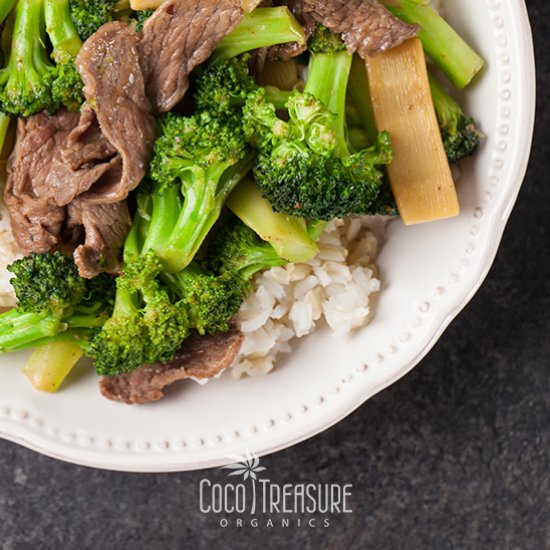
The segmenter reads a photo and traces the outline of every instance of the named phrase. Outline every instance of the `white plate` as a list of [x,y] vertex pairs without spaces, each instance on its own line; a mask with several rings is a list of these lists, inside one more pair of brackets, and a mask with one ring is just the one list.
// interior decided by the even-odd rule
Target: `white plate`
[[535,101],[534,64],[530,28],[523,0],[444,0],[450,21],[483,55],[489,64],[481,79],[467,92],[467,109],[478,118],[487,137],[478,156],[464,164],[458,188],[462,213],[456,219],[406,228],[399,222],[392,222],[379,262],[384,286],[374,320],[365,330],[346,340],[336,339],[321,331],[309,337],[268,376],[236,382],[227,374],[203,387],[190,382],[171,391],[169,397],[154,405],[130,407],[110,402],[99,395],[94,374],[80,370],[58,394],[50,395],[34,392],[20,372],[26,355],[3,356],[0,360],[0,435],[50,456],[85,465],[126,471],[177,471],[210,467],[233,461],[229,457],[248,452],[262,455],[290,446],[335,424],[372,396],[407,373],[420,361],[481,284],[491,265],[526,169],[532,135]]

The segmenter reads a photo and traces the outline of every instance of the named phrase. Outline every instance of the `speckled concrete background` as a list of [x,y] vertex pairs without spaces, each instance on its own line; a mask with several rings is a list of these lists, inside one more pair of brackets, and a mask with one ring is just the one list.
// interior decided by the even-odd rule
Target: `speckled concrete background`
[[352,514],[330,518],[330,527],[277,526],[281,518],[273,516],[275,527],[219,527],[213,518],[199,512],[198,483],[205,475],[218,482],[226,477],[222,472],[145,475],[102,472],[57,462],[7,442],[0,442],[0,548],[12,549],[232,548],[343,548],[444,550],[451,549],[541,550],[550,547],[550,223],[550,103],[546,97],[550,86],[550,8],[546,0],[528,0],[538,58],[538,113],[533,152],[527,177],[492,270],[483,287],[426,358],[410,375],[373,399],[341,423],[316,438],[262,460],[271,479],[279,483],[353,483]]

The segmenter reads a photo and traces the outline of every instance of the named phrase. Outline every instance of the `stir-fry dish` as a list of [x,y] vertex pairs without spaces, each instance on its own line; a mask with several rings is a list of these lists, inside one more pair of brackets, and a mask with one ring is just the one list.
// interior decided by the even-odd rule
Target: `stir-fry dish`
[[0,169],[4,181],[0,225],[0,251],[4,260],[0,286],[0,353],[34,350],[23,370],[35,388],[55,392],[81,357],[90,358],[106,397],[131,404],[160,400],[167,385],[187,377],[203,383],[232,365],[236,376],[269,372],[278,353],[291,351],[290,341],[325,323],[340,335],[364,325],[370,320],[369,296],[380,288],[375,265],[376,237],[370,228],[374,216],[399,216],[406,225],[455,216],[459,209],[451,165],[477,151],[482,135],[476,123],[452,96],[453,88],[465,88],[483,68],[483,60],[446,21],[439,6],[424,0],[267,0],[3,0],[0,8]]

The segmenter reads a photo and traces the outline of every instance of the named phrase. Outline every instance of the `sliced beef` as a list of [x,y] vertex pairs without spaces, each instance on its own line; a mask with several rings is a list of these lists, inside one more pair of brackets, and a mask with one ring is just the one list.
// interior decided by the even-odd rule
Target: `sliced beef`
[[68,204],[67,215],[67,229],[73,236],[72,241],[77,243],[83,239],[83,243],[78,246],[74,252],[74,259],[81,276],[87,278],[92,278],[103,272],[118,273],[120,252],[131,226],[131,220],[126,201],[104,205],[90,203],[81,199],[77,199]]
[[140,48],[143,67],[146,76],[147,92],[156,112],[168,112],[182,100],[189,85],[189,75],[193,69],[206,60],[213,52],[218,42],[238,25],[244,14],[241,0],[209,0],[198,2],[194,0],[170,0],[164,2],[145,23]]
[[121,159],[116,150],[101,132],[94,109],[86,105],[82,111],[78,125],[68,136],[64,146],[59,148],[56,152],[48,180],[52,195],[57,205],[67,205],[78,196],[87,192],[95,183],[94,191],[107,187],[116,186],[122,176],[122,164]]
[[52,117],[43,112],[18,121],[15,146],[9,158],[7,168],[7,181],[4,193],[4,199],[10,214],[12,229],[16,242],[24,253],[36,252],[43,253],[51,250],[61,243],[61,231],[65,218],[65,208],[56,205],[49,191],[47,181],[55,151],[64,143],[68,135],[78,123],[79,114],[61,110]]
[[418,26],[406,24],[392,14],[377,0],[299,0],[303,4],[304,16],[313,18],[317,22],[322,24],[335,33],[340,33],[350,53],[357,52],[363,57],[393,48],[417,34]]
[[58,206],[69,204],[76,196],[96,204],[114,203],[125,199],[130,191],[135,189],[146,173],[156,133],[151,104],[145,93],[145,84],[138,54],[139,35],[129,25],[119,22],[112,22],[103,26],[85,42],[77,58],[77,65],[85,85],[84,92],[87,102],[82,110],[79,124],[70,135],[65,146],[57,152],[48,181]]
[[158,363],[150,366],[143,366],[136,370],[126,374],[109,378],[103,378],[100,384],[100,392],[109,399],[130,404],[142,404],[158,400],[164,396],[163,389],[176,381],[191,377],[201,380],[212,378],[229,366],[235,358],[242,344],[243,334],[234,328],[231,332],[207,336],[201,336],[194,334],[187,339],[181,349],[169,363],[163,364]]

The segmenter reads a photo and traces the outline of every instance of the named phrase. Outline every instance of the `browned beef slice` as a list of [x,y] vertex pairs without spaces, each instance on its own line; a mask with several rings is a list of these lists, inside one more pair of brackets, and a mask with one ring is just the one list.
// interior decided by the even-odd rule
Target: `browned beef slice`
[[198,2],[194,0],[170,0],[164,2],[146,22],[144,26],[140,45],[141,57],[146,77],[147,91],[156,112],[166,112],[170,110],[182,100],[189,85],[188,76],[194,68],[203,62],[211,55],[219,41],[236,27],[243,17],[244,13],[240,0],[209,0]]
[[81,276],[87,278],[92,278],[105,271],[113,273],[117,273],[119,266],[119,257],[123,244],[131,225],[131,220],[126,201],[104,205],[94,204],[77,198],[68,205],[67,228],[74,236],[84,233],[84,243],[79,245],[74,252],[74,259]]
[[7,173],[7,182],[4,192],[4,198],[10,214],[12,229],[17,243],[24,253],[35,252],[43,253],[51,250],[60,243],[60,235],[65,216],[65,208],[56,206],[48,191],[47,178],[55,152],[65,140],[70,131],[77,125],[79,115],[62,110],[52,116],[42,113],[18,121],[15,147],[8,160]]
[[418,27],[403,22],[394,16],[377,0],[303,0],[304,13],[329,28],[332,32],[341,33],[350,53],[358,52],[362,57],[393,48],[417,34]]
[[242,344],[243,336],[238,330],[234,329],[230,332],[206,336],[192,335],[185,342],[172,361],[165,364],[157,363],[150,366],[143,366],[136,370],[123,375],[102,379],[100,383],[100,392],[109,399],[130,404],[142,404],[158,400],[164,396],[163,389],[178,380],[193,377],[199,379],[208,379],[215,376],[230,365],[235,358]]
[[50,191],[57,205],[67,205],[78,196],[88,191],[95,183],[94,192],[102,188],[115,187],[120,182],[122,174],[121,157],[101,132],[94,110],[87,104],[82,111],[78,125],[68,136],[64,146],[57,149],[48,179]]
[[139,35],[128,25],[120,22],[112,22],[103,26],[85,42],[77,58],[77,64],[85,85],[84,92],[87,102],[82,111],[79,125],[70,135],[65,147],[58,151],[48,180],[58,205],[66,205],[78,196],[89,202],[100,204],[112,203],[124,200],[130,191],[135,189],[146,173],[155,137],[155,124],[150,103],[145,94],[145,84],[138,54]]

